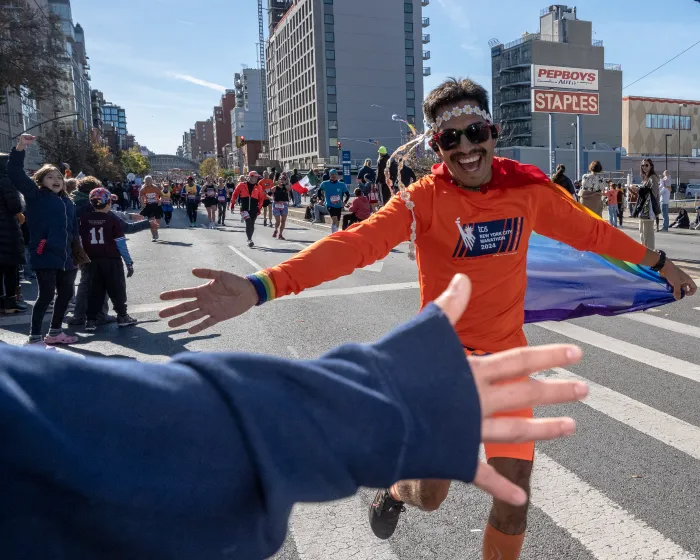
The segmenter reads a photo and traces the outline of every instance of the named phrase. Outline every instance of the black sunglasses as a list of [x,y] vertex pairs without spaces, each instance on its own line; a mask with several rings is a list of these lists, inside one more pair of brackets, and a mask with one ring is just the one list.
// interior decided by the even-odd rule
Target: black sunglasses
[[433,141],[438,144],[441,149],[446,150],[452,150],[458,146],[463,135],[473,144],[482,144],[491,138],[498,139],[498,129],[496,126],[486,122],[478,122],[470,125],[464,129],[448,129],[433,135]]

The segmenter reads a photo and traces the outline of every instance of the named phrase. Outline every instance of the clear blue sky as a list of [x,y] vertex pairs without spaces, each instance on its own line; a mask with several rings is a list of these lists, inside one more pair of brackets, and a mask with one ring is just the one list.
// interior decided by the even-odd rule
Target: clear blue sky
[[[107,99],[126,108],[129,130],[141,144],[158,153],[174,153],[185,131],[196,121],[208,118],[220,98],[222,88],[233,88],[233,75],[245,64],[255,68],[258,33],[256,0],[123,0],[114,3],[101,0],[72,0],[73,19],[84,27],[92,77],[91,87],[103,91]],[[697,41],[700,27],[700,3],[690,0],[587,0],[577,3],[578,18],[593,21],[594,38],[604,41],[606,62],[622,63],[625,86]],[[425,80],[426,92],[448,75],[469,76],[490,88],[490,58],[488,40],[495,37],[505,43],[517,38],[525,31],[538,31],[539,13],[551,0],[499,0],[495,2],[458,0],[432,0],[423,14],[431,18],[430,42],[432,76]],[[645,80],[625,90],[624,94],[700,99],[700,45]]]

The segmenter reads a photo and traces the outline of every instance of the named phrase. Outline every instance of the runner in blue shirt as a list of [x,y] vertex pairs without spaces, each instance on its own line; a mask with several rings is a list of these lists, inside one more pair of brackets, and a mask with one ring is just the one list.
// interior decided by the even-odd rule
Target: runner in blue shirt
[[335,233],[339,228],[339,224],[342,213],[343,206],[349,201],[350,194],[345,183],[338,180],[338,174],[337,170],[333,169],[329,172],[330,180],[324,182],[320,185],[320,189],[325,193],[327,210],[332,219],[332,232]]

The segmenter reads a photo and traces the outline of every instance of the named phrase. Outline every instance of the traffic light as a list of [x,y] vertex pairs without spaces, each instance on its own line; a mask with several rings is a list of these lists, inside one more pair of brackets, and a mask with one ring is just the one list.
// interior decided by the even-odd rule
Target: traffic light
[[244,147],[246,145],[246,141],[244,136],[239,137],[241,138],[240,144],[241,142],[241,147]]
[[244,136],[236,136],[235,144],[237,148],[241,148],[245,146],[246,145],[246,141]]
[[339,139],[337,142],[337,147],[339,151],[342,147],[342,143]]

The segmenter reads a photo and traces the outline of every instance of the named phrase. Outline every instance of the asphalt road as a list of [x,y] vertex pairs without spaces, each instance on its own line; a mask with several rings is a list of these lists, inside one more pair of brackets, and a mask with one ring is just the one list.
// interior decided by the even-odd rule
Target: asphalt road
[[[567,371],[545,372],[543,376],[582,377],[591,382],[591,395],[585,403],[540,409],[538,415],[570,415],[578,420],[578,433],[574,438],[538,445],[528,533],[522,556],[523,560],[633,560],[700,558],[700,532],[698,528],[700,461],[700,299],[695,297],[643,314],[613,318],[589,318],[563,323],[528,326],[525,331],[531,344],[577,341],[586,350],[583,362]],[[118,330],[113,324],[92,334],[77,331],[82,341],[67,351],[89,356],[116,356],[144,361],[164,361],[174,354],[187,351],[261,351],[290,358],[312,358],[343,342],[374,340],[418,310],[415,264],[407,259],[405,245],[399,246],[382,262],[296,297],[278,300],[194,337],[170,328],[157,318],[159,292],[179,286],[193,286],[200,282],[189,274],[192,267],[214,267],[244,275],[281,261],[328,233],[322,229],[291,223],[285,243],[272,238],[272,230],[258,225],[254,249],[246,247],[242,224],[235,218],[216,231],[185,228],[184,211],[175,211],[174,228],[161,230],[161,241],[153,244],[147,231],[128,237],[137,274],[128,281],[130,312],[141,322],[134,328]],[[478,558],[490,501],[469,485],[454,484],[448,499],[438,511],[428,514],[411,509],[403,515],[395,536],[389,541],[374,540],[367,523],[367,507],[375,492],[365,488],[352,498],[331,504],[307,504],[297,507],[291,521],[289,536],[276,560],[458,560]],[[659,236],[659,244],[673,257],[697,262],[700,236],[670,233]],[[28,330],[28,316],[0,317],[0,340],[21,345]],[[33,300],[34,287],[28,283],[22,286],[29,301]]]

